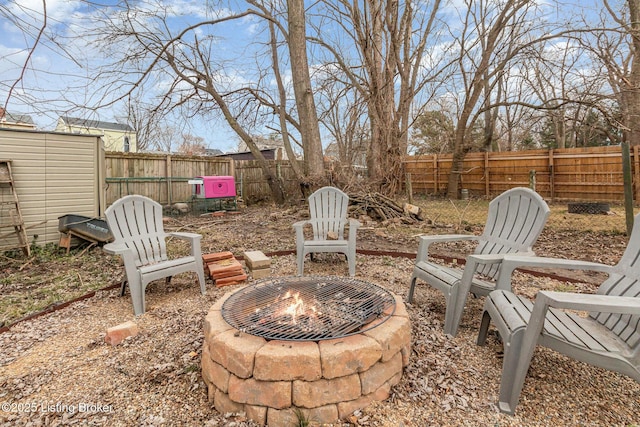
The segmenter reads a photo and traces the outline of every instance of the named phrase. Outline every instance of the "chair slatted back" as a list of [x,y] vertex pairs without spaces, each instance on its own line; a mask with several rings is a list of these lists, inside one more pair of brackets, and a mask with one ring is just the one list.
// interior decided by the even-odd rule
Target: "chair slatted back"
[[309,203],[310,215],[312,221],[313,235],[314,240],[327,240],[327,236],[329,232],[335,233],[339,239],[343,239],[343,234],[345,225],[347,218],[349,198],[347,194],[334,187],[322,187],[313,193],[308,199]]
[[[549,215],[550,211],[549,207],[539,194],[530,189],[522,187],[518,187],[504,192],[490,202],[488,216],[483,233],[480,237],[480,241],[475,251],[476,254],[497,254],[512,253],[530,250],[542,231]],[[480,266],[476,272],[495,279],[499,270],[498,264]]]
[[[603,295],[624,296],[637,298],[640,305],[640,213],[634,218],[634,226],[626,249],[621,259],[614,268],[614,273],[599,286],[597,293]],[[591,317],[606,327],[636,351],[636,357],[640,363],[640,316],[624,315],[613,313],[601,313],[596,312],[590,313]]]
[[162,219],[162,205],[146,197],[137,195],[129,195],[118,200],[105,211],[106,220],[114,237],[114,243],[126,245],[136,256],[136,266],[142,266],[167,260],[167,254],[164,229]]

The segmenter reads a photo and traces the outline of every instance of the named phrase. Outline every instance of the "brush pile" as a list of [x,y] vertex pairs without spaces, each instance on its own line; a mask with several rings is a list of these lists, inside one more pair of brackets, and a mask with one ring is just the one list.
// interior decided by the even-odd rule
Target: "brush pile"
[[375,220],[382,221],[400,221],[407,224],[413,224],[423,220],[421,209],[417,206],[406,203],[402,205],[390,198],[378,192],[369,192],[365,193],[349,194],[350,214],[355,217],[365,215]]

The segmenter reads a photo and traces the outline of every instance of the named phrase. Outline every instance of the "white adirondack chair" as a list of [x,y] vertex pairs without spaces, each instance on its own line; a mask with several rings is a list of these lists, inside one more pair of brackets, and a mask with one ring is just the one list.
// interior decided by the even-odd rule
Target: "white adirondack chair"
[[[444,293],[446,306],[444,332],[452,336],[456,335],[468,294],[472,293],[477,296],[485,296],[495,289],[495,280],[498,276],[500,264],[504,256],[509,253],[517,253],[533,255],[532,247],[544,227],[550,211],[548,206],[540,195],[528,188],[518,187],[506,191],[491,201],[484,230],[480,236],[459,234],[447,235],[421,236],[407,300],[410,304],[413,300],[414,291],[418,278]],[[464,268],[452,268],[428,260],[429,247],[434,243],[457,241],[455,240],[469,240],[478,242],[473,255],[467,256]]]
[[[293,226],[296,232],[297,268],[297,275],[303,276],[305,254],[324,253],[344,253],[348,262],[349,274],[352,278],[355,274],[356,256],[356,232],[360,225],[359,220],[347,218],[349,199],[348,195],[335,187],[323,187],[316,191],[308,198],[310,213],[310,219],[296,222]],[[313,240],[305,240],[304,229],[306,225],[311,225],[313,232]],[[345,227],[348,223],[348,239],[344,239]]]
[[[202,294],[206,292],[200,241],[202,236],[198,234],[181,232],[165,233],[162,218],[162,205],[146,197],[138,195],[130,195],[122,198],[113,203],[105,212],[106,220],[115,240],[103,246],[104,252],[122,256],[124,263],[126,278],[129,285],[135,316],[145,313],[145,291],[147,284],[155,280],[163,278],[169,281],[172,275],[190,271],[196,272],[199,281]],[[191,244],[191,255],[174,259],[169,259],[167,255],[166,240],[169,236],[189,240]]]
[[[545,346],[577,360],[599,367],[624,374],[640,382],[640,215],[637,215],[627,249],[617,265],[611,266],[592,262],[551,258],[510,256],[505,257],[496,289],[486,299],[477,345],[484,345],[489,325],[492,319],[504,343],[504,355],[498,407],[503,413],[514,414],[536,345]],[[609,277],[599,287],[596,294],[539,291],[534,302],[510,292],[511,273],[518,267],[538,267],[558,269],[599,271],[608,273]],[[565,310],[588,311],[588,318]]]

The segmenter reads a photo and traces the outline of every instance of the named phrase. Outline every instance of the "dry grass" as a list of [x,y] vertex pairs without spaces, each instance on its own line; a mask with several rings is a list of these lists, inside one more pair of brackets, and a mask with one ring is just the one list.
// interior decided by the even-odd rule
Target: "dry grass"
[[[551,213],[546,226],[553,230],[587,232],[600,232],[618,234],[626,234],[625,208],[620,204],[610,204],[610,211],[608,215],[595,214],[593,215],[568,213],[568,203],[555,202],[549,204]],[[485,222],[489,204],[489,200],[479,199],[459,200],[437,199],[416,199],[413,203],[422,207],[426,218],[436,223],[461,228],[469,225],[482,226]],[[640,213],[640,209],[636,208],[635,213]]]
[[[122,275],[118,258],[104,255],[96,249],[87,251],[85,247],[74,248],[69,255],[55,245],[34,248],[32,257],[27,259],[19,252],[8,252],[3,255],[0,279],[0,328],[24,317],[113,284]],[[387,240],[399,242],[392,247],[386,247],[384,242],[370,242],[378,250],[398,250],[404,245],[409,252],[417,250],[412,236],[425,232],[437,234],[453,231],[480,232],[486,218],[489,201],[478,199],[468,200],[418,199],[413,202],[423,208],[425,218],[436,227],[426,230],[418,224],[411,226],[376,227],[378,234],[384,234]],[[560,232],[559,239],[568,237],[561,232],[570,231],[569,237],[584,233],[608,234],[617,237],[626,233],[624,206],[612,205],[610,215],[584,215],[567,213],[567,204],[551,204],[551,214],[547,226],[548,232]],[[288,209],[278,209],[271,206],[254,207],[248,209],[257,219],[242,227],[245,216],[241,215],[233,220],[239,225],[240,241],[246,235],[264,233],[263,246],[267,251],[294,249],[293,233],[290,228],[289,211],[298,212],[296,208]],[[235,246],[219,240],[214,227],[193,226],[202,223],[202,218],[186,216],[173,219],[170,225],[174,229],[187,229],[203,234],[203,252],[210,252],[219,248],[232,251],[238,254],[242,252],[241,242]],[[559,246],[568,245],[572,242],[557,242]]]
[[[56,411],[0,411],[0,425],[22,426],[27,425],[192,426],[257,427],[242,414],[219,414],[209,400],[200,372],[204,317],[213,304],[234,287],[217,288],[207,279],[207,295],[201,295],[192,275],[178,275],[168,284],[161,280],[147,288],[147,314],[133,318],[130,297],[119,298],[116,290],[97,292],[94,297],[53,313],[20,323],[0,335],[0,402],[77,405],[81,402],[109,405],[109,413]],[[422,284],[408,309],[412,322],[412,356],[401,381],[386,400],[358,411],[340,426],[385,427],[439,425],[547,426],[552,425],[637,425],[640,412],[640,388],[633,379],[583,364],[545,349],[537,350],[516,416],[501,415],[495,407],[502,364],[502,345],[493,333],[484,347],[474,345],[483,300],[470,298],[457,338],[443,335],[444,299],[441,293]],[[117,258],[104,254],[98,247],[84,253],[81,247],[68,256],[56,250],[37,252],[33,260],[3,260],[1,277],[9,276],[10,280],[2,282],[2,294],[13,292],[27,300],[39,292],[38,285],[59,284],[60,298],[69,298],[81,284],[103,287],[121,279],[122,269]],[[294,237],[291,224],[306,214],[306,207],[283,209],[270,207],[250,207],[241,215],[220,218],[188,216],[169,220],[167,229],[197,232],[203,235],[202,252],[229,250],[239,255],[246,250],[274,251],[293,248]],[[626,244],[625,236],[572,230],[559,232],[549,226],[535,247],[538,254],[582,257],[609,263],[617,261]],[[436,225],[379,224],[358,230],[358,247],[366,249],[416,251],[416,234],[448,233],[443,215]],[[413,265],[412,259],[358,255],[357,276],[405,298]],[[573,289],[593,292],[593,286],[516,274],[513,285],[522,295],[532,296],[540,289]],[[141,333],[113,348],[104,342],[105,329],[128,320],[136,320]],[[306,274],[346,274],[347,267],[343,257],[330,255],[304,265]],[[273,256],[272,273],[275,277],[295,274],[295,255]],[[465,225],[466,232],[478,232],[478,227]],[[613,214],[598,219],[618,219]]]

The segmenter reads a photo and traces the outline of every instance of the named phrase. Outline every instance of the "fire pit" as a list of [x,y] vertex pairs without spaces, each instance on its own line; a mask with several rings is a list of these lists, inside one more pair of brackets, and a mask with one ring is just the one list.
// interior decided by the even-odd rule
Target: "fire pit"
[[376,400],[385,400],[389,395],[391,387],[400,381],[403,367],[407,365],[410,352],[410,322],[402,299],[373,284],[345,277],[285,277],[265,280],[226,295],[212,307],[205,320],[205,337],[202,360],[202,372],[209,391],[209,398],[219,412],[243,412],[251,419],[262,425],[277,426],[299,425],[299,417],[322,423],[333,423]]

